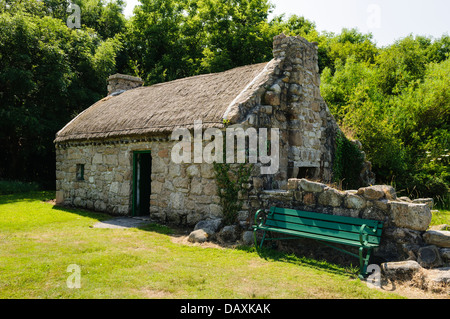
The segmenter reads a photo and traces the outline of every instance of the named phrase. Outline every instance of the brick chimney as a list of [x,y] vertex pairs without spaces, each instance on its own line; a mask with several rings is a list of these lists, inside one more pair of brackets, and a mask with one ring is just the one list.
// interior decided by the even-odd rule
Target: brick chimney
[[108,95],[116,95],[128,90],[138,87],[142,86],[144,82],[141,78],[123,74],[117,74],[119,73],[112,75],[107,79],[108,83]]

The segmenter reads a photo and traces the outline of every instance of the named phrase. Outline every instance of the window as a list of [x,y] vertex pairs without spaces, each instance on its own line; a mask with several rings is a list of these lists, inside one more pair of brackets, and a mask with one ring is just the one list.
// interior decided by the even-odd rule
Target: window
[[76,167],[76,180],[79,181],[83,181],[84,179],[84,164],[77,164]]

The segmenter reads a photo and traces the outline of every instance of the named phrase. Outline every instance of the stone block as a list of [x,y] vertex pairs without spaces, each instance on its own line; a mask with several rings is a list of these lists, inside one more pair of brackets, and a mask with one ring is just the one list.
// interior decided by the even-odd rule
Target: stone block
[[434,245],[445,248],[450,248],[450,231],[449,231],[428,230],[423,234],[423,238],[427,244]]
[[434,201],[433,198],[422,198],[418,199],[415,199],[411,202],[416,203],[420,203],[427,204],[429,206],[430,210],[432,210],[434,205]]
[[238,236],[239,227],[236,225],[229,225],[231,226],[226,226],[222,228],[222,230],[216,235],[218,235],[218,239],[223,242],[233,242],[237,240]]
[[209,205],[210,209],[210,217],[215,218],[222,218],[223,216],[223,209],[220,205],[216,204],[211,204]]
[[316,182],[313,182],[306,179],[301,179],[300,182],[300,187],[303,191],[308,192],[319,193],[324,191],[324,190],[327,186],[324,184]]
[[344,197],[344,193],[340,192],[337,190],[333,188],[329,188],[327,187],[318,197],[318,202],[320,205],[336,207],[339,207],[342,203]]
[[186,169],[186,173],[188,177],[200,177],[200,171],[197,165],[191,165]]
[[393,200],[397,199],[395,190],[392,186],[386,185],[373,185],[375,186],[364,187],[359,189],[357,193],[357,195],[363,195],[366,199],[371,200],[378,200],[384,198],[388,199],[389,200]]
[[189,234],[188,241],[194,243],[202,243],[207,241],[209,236],[208,232],[203,229],[198,229],[193,231]]
[[344,202],[344,204],[346,208],[353,209],[363,209],[366,205],[366,200],[362,197],[357,195],[349,194],[345,197]]
[[411,260],[407,260],[409,261],[391,262],[382,263],[380,267],[385,276],[391,279],[401,279],[405,280],[410,279],[414,276],[414,274],[421,270],[422,268],[418,262]]
[[312,193],[307,193],[303,195],[303,202],[306,206],[307,205],[311,206],[316,204],[316,200],[314,194]]
[[427,268],[434,268],[442,266],[442,260],[440,257],[440,253],[437,247],[433,245],[428,245],[430,246],[421,247],[418,252],[418,256],[417,261],[422,267]]
[[201,195],[203,190],[203,188],[202,179],[197,177],[193,177],[191,181],[191,186],[190,190],[191,194],[197,195]]
[[290,190],[297,190],[299,182],[299,180],[297,179],[290,179],[288,180],[287,189]]
[[218,218],[214,218],[216,219],[212,219],[204,220],[200,221],[195,225],[194,230],[202,229],[206,231],[211,234],[217,232],[222,224],[222,219]]
[[169,207],[175,209],[183,209],[184,207],[184,194],[182,193],[171,193],[169,199]]
[[402,227],[420,231],[426,231],[431,221],[431,212],[429,208],[426,204],[416,204],[405,202],[389,202],[390,206],[390,217],[394,225],[398,227]]
[[280,93],[279,93],[272,91],[266,91],[265,95],[264,96],[264,104],[267,104],[273,106],[279,106],[280,104]]

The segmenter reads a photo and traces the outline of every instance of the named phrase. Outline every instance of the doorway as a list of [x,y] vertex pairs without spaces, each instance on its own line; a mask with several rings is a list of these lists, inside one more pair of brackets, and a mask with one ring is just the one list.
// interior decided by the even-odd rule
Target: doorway
[[149,215],[150,211],[151,180],[151,151],[134,151],[133,154],[133,203],[132,216],[140,216]]

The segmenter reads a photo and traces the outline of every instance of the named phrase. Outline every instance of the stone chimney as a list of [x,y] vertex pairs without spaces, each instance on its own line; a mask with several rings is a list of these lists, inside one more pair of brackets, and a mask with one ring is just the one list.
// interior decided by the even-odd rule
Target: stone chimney
[[141,78],[123,74],[114,74],[109,77],[107,81],[108,81],[108,85],[107,87],[108,91],[108,95],[117,95],[127,90],[142,86],[144,82]]
[[319,69],[318,66],[318,46],[316,42],[310,42],[300,36],[287,36],[283,33],[274,37],[273,46],[273,54],[274,58],[284,60],[284,68],[288,70],[297,69],[305,69],[318,76]]

